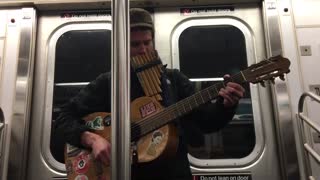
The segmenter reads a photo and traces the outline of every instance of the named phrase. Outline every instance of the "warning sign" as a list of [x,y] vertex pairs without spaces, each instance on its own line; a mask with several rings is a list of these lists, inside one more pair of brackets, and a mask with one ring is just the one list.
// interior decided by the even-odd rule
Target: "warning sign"
[[249,174],[235,174],[223,175],[219,174],[221,175],[197,175],[193,176],[193,180],[252,180],[251,175]]
[[232,6],[218,6],[216,7],[205,7],[187,8],[180,8],[180,14],[184,16],[191,15],[195,15],[210,14],[214,14],[229,13],[233,13],[235,10],[236,9]]

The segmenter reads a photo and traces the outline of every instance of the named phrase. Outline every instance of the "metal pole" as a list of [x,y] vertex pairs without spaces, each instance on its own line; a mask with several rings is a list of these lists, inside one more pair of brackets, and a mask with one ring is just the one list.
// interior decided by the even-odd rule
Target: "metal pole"
[[[286,82],[282,81],[277,78],[275,82],[274,86],[271,86],[272,96],[274,108],[274,120],[277,139],[280,166],[281,174],[281,179],[292,180],[298,179],[299,175],[298,171],[294,171],[299,168],[297,164],[297,159],[296,148],[294,139],[290,138],[294,135],[293,129],[292,118],[292,112],[290,108],[290,99],[288,93],[288,88]],[[277,0],[264,0],[263,3],[264,16],[266,35],[267,49],[267,53],[268,57],[274,56],[282,54],[281,37],[279,22],[279,8]]]
[[111,110],[112,116],[112,132],[111,145],[112,143],[111,174],[112,180],[126,180],[131,178],[130,145],[130,81],[129,42],[129,18],[128,14],[129,0],[114,0],[112,3],[112,70],[112,106]]

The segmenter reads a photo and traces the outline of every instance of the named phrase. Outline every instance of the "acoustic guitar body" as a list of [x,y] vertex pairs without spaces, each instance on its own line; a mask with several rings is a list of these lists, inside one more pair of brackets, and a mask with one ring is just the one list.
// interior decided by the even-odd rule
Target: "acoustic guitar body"
[[[145,163],[153,161],[157,159],[158,160],[172,156],[176,153],[177,145],[178,143],[177,132],[173,124],[168,124],[150,133],[149,133],[142,137],[137,141],[137,145],[138,163]],[[155,115],[156,114],[163,109],[159,102],[149,97],[141,97],[134,100],[131,104],[131,120],[132,124],[139,124],[140,120],[146,117]],[[146,125],[154,126],[150,122]]]
[[[176,151],[178,142],[177,132],[173,124],[168,124],[141,137],[134,143],[133,143],[137,150],[134,152],[137,163],[142,163],[142,165],[148,165],[152,161],[157,162],[157,161],[174,155]],[[65,148],[65,160],[68,178],[74,180],[110,180],[110,165],[106,165],[94,159],[91,150],[78,148],[67,144]],[[141,97],[134,100],[131,104],[131,123],[133,128],[139,128],[138,124],[140,120],[146,117],[155,115],[163,109],[159,102],[149,97]],[[92,129],[94,133],[98,134],[111,142],[111,113],[97,112],[89,115],[83,118],[88,126]]]
[[[112,178],[110,177],[111,171],[110,166],[106,165],[99,161],[95,160],[92,153],[90,149],[86,149],[73,146],[69,144],[66,144],[65,149],[65,161],[67,173],[68,180],[109,180]],[[96,112],[91,114],[90,114],[83,118],[88,126],[93,130],[93,132],[105,138],[111,143],[111,125],[105,125],[103,121],[106,118],[111,117],[111,113],[101,112]]]

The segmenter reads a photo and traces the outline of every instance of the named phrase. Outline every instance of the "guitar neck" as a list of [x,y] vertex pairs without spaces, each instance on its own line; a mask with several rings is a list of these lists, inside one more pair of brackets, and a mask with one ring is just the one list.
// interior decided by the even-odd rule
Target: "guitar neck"
[[[149,116],[131,125],[131,137],[133,141],[144,135],[169,123],[175,119],[180,117],[190,112],[201,105],[206,103],[216,98],[218,95],[220,89],[226,86],[225,82],[221,82],[200,91],[195,94],[176,103],[166,108],[152,116]],[[290,61],[286,58],[284,58],[280,55],[259,62],[251,65],[246,69],[230,77],[230,81],[240,84],[247,82],[256,83],[260,83],[264,84],[264,81],[269,80],[273,81],[276,77],[280,77],[281,80],[284,80],[284,74],[290,72],[289,65],[290,67]]]
[[[152,116],[147,117],[138,122],[131,125],[131,137],[133,141],[149,133],[154,130],[159,128],[184,115],[192,111],[197,108],[201,105],[206,103],[216,98],[219,94],[219,90],[227,85],[225,82],[219,82],[194,94],[194,95],[188,97],[164,109],[156,114]],[[240,84],[246,81],[241,70],[240,73],[234,75],[230,77],[230,82],[235,82]]]

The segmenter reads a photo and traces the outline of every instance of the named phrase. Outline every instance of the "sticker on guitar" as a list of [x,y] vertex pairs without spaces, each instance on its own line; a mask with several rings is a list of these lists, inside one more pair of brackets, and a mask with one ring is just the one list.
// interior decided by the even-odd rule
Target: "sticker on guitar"
[[91,153],[89,155],[88,151],[87,153],[83,153],[77,156],[74,162],[73,161],[73,166],[75,170],[76,173],[79,174],[83,174],[87,172],[90,166],[91,166],[90,162],[91,158],[92,160]]
[[162,131],[161,130],[157,130],[152,133],[152,138],[149,146],[147,150],[147,154],[152,155],[150,156],[155,156],[157,153],[157,145],[161,144],[161,143],[163,140],[164,135]]
[[144,105],[145,106],[140,107],[140,109],[141,117],[143,118],[151,114],[156,112],[157,110],[155,104],[152,102],[149,103]]
[[100,116],[96,116],[94,120],[86,122],[86,125],[92,129],[97,130],[103,130],[104,128],[103,122],[103,118]]

